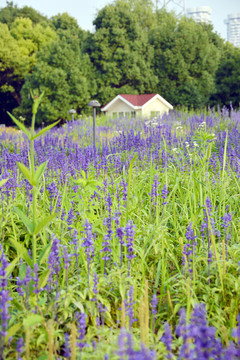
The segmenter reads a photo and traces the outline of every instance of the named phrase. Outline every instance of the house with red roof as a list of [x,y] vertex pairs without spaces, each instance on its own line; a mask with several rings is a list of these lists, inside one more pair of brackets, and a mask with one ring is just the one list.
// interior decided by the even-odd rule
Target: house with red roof
[[101,111],[105,114],[113,118],[129,118],[138,117],[147,118],[158,117],[166,113],[173,109],[173,106],[169,103],[162,97],[156,93],[154,94],[144,94],[140,95],[126,94],[120,94],[118,95],[103,107],[102,106]]

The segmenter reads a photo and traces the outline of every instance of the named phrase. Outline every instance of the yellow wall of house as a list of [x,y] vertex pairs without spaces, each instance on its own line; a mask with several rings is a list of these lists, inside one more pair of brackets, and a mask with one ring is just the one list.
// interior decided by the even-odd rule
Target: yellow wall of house
[[152,112],[160,112],[160,116],[161,115],[165,113],[168,113],[169,109],[167,106],[158,99],[156,99],[152,101],[141,109],[142,110],[135,110],[130,106],[121,100],[119,99],[113,103],[105,113],[107,116],[114,117],[124,116],[132,117],[133,112],[135,111],[135,115],[138,119],[138,117],[150,118]]
[[158,99],[155,99],[148,104],[144,106],[142,112],[144,117],[149,117],[151,116],[151,112],[160,112],[160,115],[162,115],[169,112],[169,108],[163,103]]
[[119,99],[113,103],[109,108],[107,112],[107,115],[109,115],[113,113],[114,112],[118,112],[116,113],[123,112],[130,112],[134,110],[128,105],[121,100]]

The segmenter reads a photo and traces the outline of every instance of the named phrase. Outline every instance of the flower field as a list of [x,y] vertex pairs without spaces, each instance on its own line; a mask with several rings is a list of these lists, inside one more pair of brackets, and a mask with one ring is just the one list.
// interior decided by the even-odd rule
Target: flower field
[[1,333],[0,344],[0,359],[56,359],[109,359],[113,360],[168,359],[240,359],[240,324],[237,319],[240,312],[240,137],[240,112],[223,110],[217,113],[213,111],[201,115],[174,112],[160,120],[99,120],[96,128],[97,146],[92,147],[92,126],[89,120],[72,121],[60,128],[34,131],[34,114],[32,128],[28,130],[20,123],[21,131],[2,130],[0,134],[1,199],[0,292],[1,307],[0,314]]

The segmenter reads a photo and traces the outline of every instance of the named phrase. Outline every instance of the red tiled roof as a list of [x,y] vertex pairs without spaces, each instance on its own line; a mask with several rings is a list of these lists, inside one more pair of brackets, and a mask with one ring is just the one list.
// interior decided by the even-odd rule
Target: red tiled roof
[[142,106],[157,94],[156,93],[154,94],[144,94],[140,95],[126,94],[118,94],[122,97],[129,102],[134,106]]

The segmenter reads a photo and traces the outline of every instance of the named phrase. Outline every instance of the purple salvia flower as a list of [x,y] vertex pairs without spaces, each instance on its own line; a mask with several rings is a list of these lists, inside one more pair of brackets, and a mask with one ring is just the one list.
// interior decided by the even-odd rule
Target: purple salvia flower
[[70,244],[74,245],[74,251],[73,256],[75,257],[76,261],[78,277],[78,281],[79,279],[79,270],[78,253],[78,243],[79,245],[78,238],[78,233],[76,229],[73,230],[72,241],[71,240]]
[[17,284],[16,290],[19,294],[20,296],[24,296],[23,286],[24,282],[24,281],[19,278],[21,277],[16,277],[16,286]]
[[154,334],[155,331],[155,326],[157,311],[158,300],[156,295],[155,293],[152,297],[151,304],[152,308],[153,320],[152,330]]
[[8,311],[9,305],[9,301],[12,299],[9,297],[9,293],[7,289],[8,281],[7,274],[6,270],[8,266],[8,263],[3,249],[1,243],[0,245],[0,250],[1,252],[0,259],[0,303],[1,301],[0,314],[1,327],[0,336],[0,358],[4,360],[4,354],[3,356],[4,348],[5,338],[7,334],[8,321],[9,317]]
[[222,353],[223,349],[220,340],[216,339],[215,332],[216,334],[216,329],[207,325],[205,304],[199,304],[194,307],[191,317],[189,326],[188,327],[190,336],[193,339],[195,356],[196,359],[219,359]]
[[[48,293],[50,293],[50,291],[55,284],[55,288],[57,289],[60,270],[61,269],[60,264],[60,242],[54,235],[53,239],[51,251],[49,255],[48,264],[48,266],[51,272],[50,271],[49,280],[49,285],[47,285]],[[55,275],[56,275],[56,279],[54,283],[53,284],[54,276]]]
[[133,246],[134,242],[134,233],[135,235],[133,221],[129,220],[125,228],[126,240],[127,253],[126,257],[128,258],[128,276],[130,276],[130,272],[131,264],[132,259],[136,257],[136,255],[134,255],[134,250]]
[[63,356],[68,359],[72,358],[71,357],[70,341],[70,337],[68,333],[65,333],[64,336],[65,341],[64,342],[64,347],[63,352],[64,350]]
[[72,206],[68,213],[67,221],[68,225],[68,230],[72,229],[71,228],[71,226],[75,217],[73,208]]
[[127,184],[124,179],[123,179],[121,183],[121,184],[123,187],[122,194],[123,192],[123,199],[125,203],[124,202],[124,207],[126,207],[127,199]]
[[167,188],[167,185],[165,184],[162,190],[162,195],[163,201],[162,205],[165,206],[167,204],[166,200],[169,192]]
[[125,341],[127,333],[126,332],[125,328],[121,328],[120,333],[118,337],[118,351],[116,351],[116,353],[119,357],[119,360],[124,360],[125,358],[125,351],[126,353],[125,345]]
[[131,286],[129,291],[128,294],[128,300],[125,300],[126,315],[127,313],[129,320],[129,330],[131,330],[132,326],[132,324],[137,320],[134,317],[134,312],[133,307],[135,303],[133,300],[133,286]]
[[93,280],[94,284],[93,288],[94,298],[91,300],[97,302],[97,297],[98,291],[97,286],[98,288],[98,277],[96,272],[95,271]]
[[94,298],[91,299],[91,301],[94,301],[96,306],[97,315],[96,316],[96,321],[98,328],[100,324],[100,320],[98,314],[98,302],[97,297],[98,291],[97,286],[98,288],[98,278],[97,273],[94,273],[94,278],[93,280],[94,284],[93,288]]
[[232,334],[233,337],[236,338],[237,344],[236,348],[236,352],[237,354],[236,359],[240,358],[240,315],[238,315],[237,320],[238,320],[238,324],[237,328],[233,329]]
[[94,256],[94,247],[92,230],[92,226],[88,221],[86,218],[84,229],[85,227],[85,237],[83,242],[82,245],[85,249],[85,251],[87,258],[88,276],[88,285],[90,285],[90,264],[91,260]]
[[166,322],[164,325],[164,332],[160,340],[164,343],[168,352],[167,357],[168,360],[171,360],[172,358],[172,334],[171,329],[168,323]]
[[25,285],[26,301],[26,305],[29,310],[29,286],[32,279],[32,274],[31,276],[32,271],[30,266],[28,265],[26,269],[25,279],[24,277],[23,282],[24,287]]
[[[106,276],[106,268],[107,260],[110,260],[110,254],[112,250],[111,247],[112,232],[113,234],[112,227],[112,200],[110,194],[108,194],[108,195],[106,198],[106,207],[108,211],[108,217],[104,219],[104,224],[107,228],[107,235],[104,236],[104,242],[102,243],[103,249],[100,251],[106,254],[104,256],[102,259],[105,260],[104,269],[104,273]],[[111,268],[111,264],[110,262],[110,266]]]
[[62,247],[63,251],[63,255],[62,255],[64,266],[65,271],[66,275],[66,289],[68,289],[68,269],[70,265],[71,255],[68,253],[67,248],[64,244]]
[[197,246],[196,240],[195,242],[196,237],[192,228],[192,221],[187,228],[186,234],[185,235],[189,243],[185,244],[183,252],[183,261],[185,266],[185,255],[188,261],[188,268],[191,275],[192,275],[193,269],[193,256],[196,252],[196,244]]
[[23,357],[22,359],[21,355],[23,352],[24,342],[23,338],[20,338],[17,342],[16,346],[17,356],[17,360],[23,360]]
[[151,197],[151,203],[155,205],[155,207],[157,206],[157,202],[158,190],[158,186],[159,184],[158,179],[158,175],[155,175],[154,180],[152,185],[151,194],[150,193]]
[[78,339],[77,346],[79,347],[80,351],[81,353],[82,351],[82,350],[86,345],[85,341],[86,327],[86,317],[85,313],[81,313],[77,312],[76,315],[77,325]]
[[98,308],[100,315],[102,327],[104,327],[105,316],[107,309],[106,307],[101,304],[103,303],[99,303],[98,306]]
[[118,227],[116,230],[116,236],[119,240],[119,242],[121,246],[121,265],[122,267],[123,257],[123,245],[125,245],[124,240],[123,242],[124,233],[124,229],[122,227]]
[[183,343],[180,349],[179,355],[178,359],[187,359],[192,360],[193,357],[192,356],[193,354],[190,348],[188,332],[188,329],[186,323],[186,313],[185,309],[181,309],[180,312],[180,320],[178,325],[176,328],[176,334],[178,337],[182,337],[183,341]]

